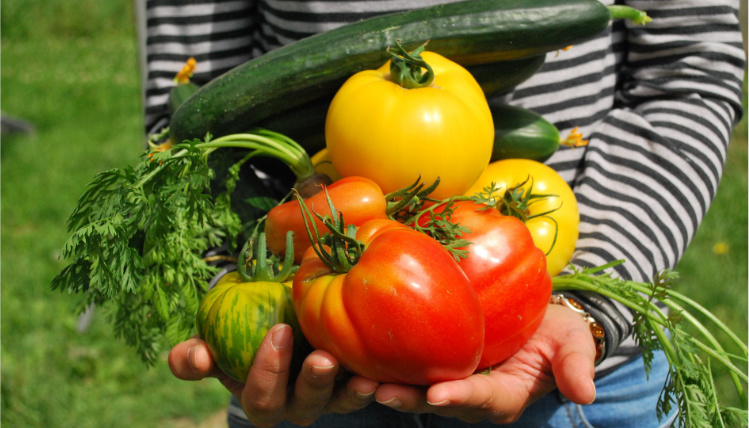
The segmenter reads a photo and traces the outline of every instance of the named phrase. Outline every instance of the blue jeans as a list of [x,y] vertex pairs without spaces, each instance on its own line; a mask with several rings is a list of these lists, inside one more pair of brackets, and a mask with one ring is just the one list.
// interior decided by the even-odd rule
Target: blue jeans
[[[652,364],[652,370],[649,377],[645,374],[641,357],[634,358],[617,369],[595,381],[597,392],[595,403],[588,405],[578,405],[570,402],[555,390],[530,405],[517,422],[505,426],[517,428],[541,428],[545,427],[564,428],[607,428],[650,428],[671,426],[675,418],[675,412],[659,421],[654,410],[668,372],[668,364],[663,353],[657,353]],[[375,403],[362,410],[345,415],[331,414],[323,416],[309,427],[318,428],[451,428],[474,427],[482,428],[496,426],[487,422],[476,424],[469,424],[456,419],[446,418],[431,414],[419,415],[399,412]],[[233,396],[228,420],[230,428],[244,428],[253,426],[246,420],[233,413],[240,407]],[[281,423],[278,428],[291,428],[297,426],[289,423]]]

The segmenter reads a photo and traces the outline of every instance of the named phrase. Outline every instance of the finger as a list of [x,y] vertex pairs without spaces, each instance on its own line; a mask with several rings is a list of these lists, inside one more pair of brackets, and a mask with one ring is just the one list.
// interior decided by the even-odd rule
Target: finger
[[328,407],[330,411],[337,413],[349,413],[363,408],[370,404],[374,401],[377,388],[379,384],[373,380],[359,376],[353,376],[345,382],[344,386],[336,391]]
[[492,385],[492,380],[486,375],[475,375],[465,379],[434,384],[427,389],[418,387],[392,384],[381,385],[376,392],[376,399],[379,403],[398,410],[417,413],[434,412],[441,412],[449,407],[474,408],[482,408],[494,400],[495,389],[500,389],[499,385]]
[[249,372],[240,400],[247,416],[253,423],[264,426],[272,425],[281,421],[285,410],[289,375],[293,346],[293,333],[291,327],[285,324],[278,324],[270,329],[261,343]]
[[423,413],[430,412],[433,408],[427,403],[426,394],[426,389],[423,387],[393,384],[384,384],[379,386],[375,394],[375,398],[377,402],[396,410],[415,413]]
[[528,389],[516,387],[514,374],[500,372],[492,375],[480,374],[470,376],[466,379],[436,384],[427,390],[426,397],[427,402],[434,408],[433,412],[445,416],[457,417],[465,421],[473,423],[486,420],[495,423],[507,423],[515,421],[522,413],[532,399]]
[[594,381],[595,371],[595,347],[586,326],[582,336],[572,335],[560,348],[552,360],[552,368],[558,389],[563,395],[576,404],[590,404],[595,400],[596,392]]
[[168,358],[168,363],[171,370],[175,377],[184,380],[199,380],[214,375],[215,365],[205,342],[197,338],[191,338],[176,345],[171,349]]
[[507,387],[506,382],[512,383],[512,375],[495,373],[491,376],[482,374],[471,376],[465,379],[434,384],[427,389],[397,385],[383,385],[378,388],[375,399],[380,403],[400,411],[419,413],[434,413],[448,417],[456,417],[471,424],[486,420],[496,423],[506,423],[514,421],[522,412],[530,401],[529,391]]
[[333,393],[339,368],[337,360],[328,352],[316,350],[305,358],[300,374],[297,378],[292,399],[288,406],[289,419],[296,424],[305,425],[314,421],[323,413]]

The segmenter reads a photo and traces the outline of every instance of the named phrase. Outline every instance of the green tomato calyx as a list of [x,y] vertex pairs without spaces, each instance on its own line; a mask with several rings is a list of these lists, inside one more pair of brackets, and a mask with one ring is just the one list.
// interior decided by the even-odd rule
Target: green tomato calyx
[[420,46],[410,53],[403,48],[399,40],[396,40],[395,47],[390,47],[386,50],[391,56],[390,76],[392,81],[402,87],[408,89],[413,89],[427,87],[431,85],[434,79],[434,73],[431,67],[420,55],[424,50],[427,42]]
[[[511,187],[501,190],[496,185],[496,183],[492,183],[481,192],[471,197],[478,203],[482,203],[487,205],[488,209],[496,209],[503,215],[516,217],[525,223],[534,218],[543,217],[547,218],[555,224],[555,234],[550,249],[546,253],[547,257],[553,249],[558,238],[559,226],[556,220],[549,215],[558,210],[561,206],[552,209],[545,212],[530,215],[530,205],[540,200],[560,196],[555,194],[542,194],[534,193],[533,188],[533,179],[529,176],[526,180]],[[529,187],[525,190],[524,185],[530,181]]]
[[[357,263],[364,250],[364,243],[356,239],[356,225],[345,225],[343,214],[336,209],[325,187],[324,188],[331,215],[323,216],[316,212],[310,211],[299,192],[295,191],[303,216],[307,233],[313,248],[319,258],[333,271],[339,273],[346,273]],[[315,218],[319,219],[327,230],[321,233],[316,226]]]
[[284,282],[291,278],[298,268],[294,265],[293,232],[289,231],[286,236],[286,250],[283,262],[274,255],[268,256],[266,244],[265,234],[261,232],[252,235],[242,249],[239,256],[237,270],[240,276],[246,282]]

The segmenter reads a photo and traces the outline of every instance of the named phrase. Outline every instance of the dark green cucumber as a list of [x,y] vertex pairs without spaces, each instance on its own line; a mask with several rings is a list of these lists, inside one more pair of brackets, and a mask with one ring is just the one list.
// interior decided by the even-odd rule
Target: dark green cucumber
[[168,100],[168,104],[169,112],[172,114],[191,96],[201,87],[191,81],[184,83],[177,83],[170,92]]
[[379,67],[389,58],[386,49],[400,39],[409,50],[428,41],[428,49],[466,65],[534,57],[592,38],[606,28],[612,17],[608,8],[596,0],[467,0],[366,19],[306,38],[277,49],[241,65],[210,82],[185,101],[172,117],[170,129],[175,141],[203,137],[209,132],[217,136],[243,131],[269,117],[333,94],[349,76],[364,69]]
[[488,97],[496,96],[509,91],[535,74],[541,67],[545,61],[545,55],[539,55],[539,56],[506,61],[469,65],[465,67],[474,77],[481,87],[485,95]]
[[530,159],[542,162],[546,160],[554,154],[558,148],[561,140],[559,131],[554,125],[535,112],[522,108],[496,102],[490,102],[490,108],[494,120],[495,132],[494,146],[490,162],[514,158]]
[[[328,108],[334,94],[330,95],[261,120],[255,125],[264,128],[283,134],[293,139],[305,148],[309,154],[313,154],[325,147],[324,126]],[[515,60],[469,66],[466,67],[474,76],[488,97],[501,94],[510,90],[530,77],[544,64],[545,55]]]

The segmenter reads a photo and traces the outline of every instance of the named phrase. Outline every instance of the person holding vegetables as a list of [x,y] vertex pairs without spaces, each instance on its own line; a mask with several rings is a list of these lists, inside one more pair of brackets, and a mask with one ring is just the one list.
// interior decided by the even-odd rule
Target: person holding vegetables
[[[645,11],[653,21],[642,27],[616,19],[596,37],[563,50],[548,53],[541,68],[530,78],[490,101],[533,109],[563,131],[577,127],[589,141],[585,148],[560,147],[546,162],[573,188],[580,213],[579,235],[570,264],[581,267],[598,266],[623,258],[627,262],[613,267],[617,276],[643,282],[651,281],[660,270],[675,267],[711,203],[719,183],[732,126],[742,116],[741,87],[745,63],[736,1],[642,1],[621,2]],[[375,382],[359,376],[345,376],[338,360],[326,351],[314,350],[304,361],[300,376],[292,383],[289,373],[293,336],[289,325],[274,325],[263,341],[246,382],[233,381],[217,369],[204,342],[194,337],[173,347],[168,360],[176,377],[191,380],[217,376],[234,395],[229,412],[230,426],[294,426],[450,427],[499,423],[530,427],[614,426],[653,427],[674,424],[674,410],[659,415],[655,406],[668,373],[664,355],[656,352],[649,375],[644,372],[642,355],[631,335],[632,313],[621,305],[591,292],[568,292],[603,329],[605,346],[599,359],[588,322],[567,305],[550,304],[538,330],[519,352],[486,373],[425,388]],[[146,130],[158,130],[169,124],[168,98],[174,74],[190,56],[198,59],[193,81],[201,84],[242,63],[288,43],[364,18],[403,9],[405,3],[382,1],[278,2],[261,0],[228,2],[147,1],[147,20],[142,20],[146,57]],[[410,3],[411,9],[448,1],[432,0]]]

